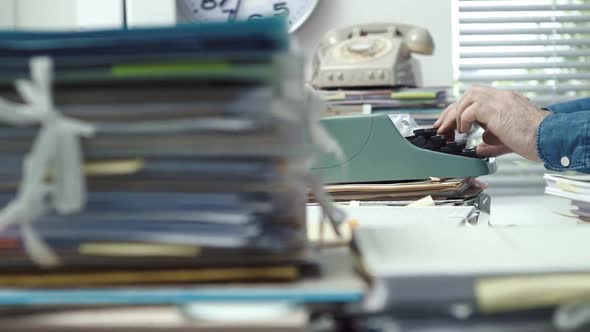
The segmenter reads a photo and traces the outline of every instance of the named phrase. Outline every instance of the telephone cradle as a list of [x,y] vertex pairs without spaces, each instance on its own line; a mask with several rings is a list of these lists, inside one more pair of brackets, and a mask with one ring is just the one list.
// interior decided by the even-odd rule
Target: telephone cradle
[[366,115],[342,116],[322,119],[323,126],[340,144],[344,154],[343,159],[326,154],[321,156],[312,168],[313,172],[321,177],[326,184],[352,183],[392,182],[427,179],[431,177],[440,178],[458,178],[483,176],[493,173],[498,168],[494,159],[485,160],[476,158],[474,149],[465,148],[464,142],[448,142],[432,130],[414,130],[414,136],[404,138],[388,114],[378,113]]

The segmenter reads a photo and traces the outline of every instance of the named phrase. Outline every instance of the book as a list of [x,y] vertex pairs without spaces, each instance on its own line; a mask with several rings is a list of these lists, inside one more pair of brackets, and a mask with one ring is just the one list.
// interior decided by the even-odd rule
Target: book
[[499,228],[439,226],[434,225],[390,228],[370,225],[355,229],[354,239],[360,265],[364,275],[373,282],[373,289],[367,300],[372,309],[401,308],[418,312],[423,311],[448,312],[454,306],[460,305],[474,312],[489,314],[548,308],[552,308],[567,303],[587,300],[590,269],[585,248],[590,230],[585,227],[503,227]]
[[[56,186],[41,198],[36,196],[25,202],[40,201],[45,207],[29,228],[20,226],[17,215],[0,232],[0,286],[22,288],[46,286],[75,287],[85,284],[101,285],[158,284],[276,280],[292,281],[301,277],[310,264],[305,235],[305,207],[306,189],[296,177],[306,170],[301,166],[310,156],[311,149],[306,134],[311,124],[306,117],[302,61],[289,51],[289,40],[286,26],[280,18],[252,22],[199,24],[175,27],[71,32],[0,32],[0,96],[9,108],[35,107],[22,85],[13,88],[14,80],[25,80],[49,95],[56,113],[55,121],[66,119],[93,128],[80,141],[81,174],[70,174],[62,168],[66,155],[48,155],[36,183],[41,186],[66,183],[81,176],[76,196],[78,207],[65,209],[56,206],[62,186]],[[0,133],[0,196],[0,206],[11,207],[13,202],[23,202],[22,185],[29,182],[30,169],[25,167],[33,146],[38,146],[39,133],[51,134],[43,120],[27,119],[16,127],[9,117]],[[56,256],[52,268],[41,267],[31,248],[31,238],[36,238]],[[29,57],[48,56],[53,67],[51,86],[39,81],[40,75],[39,58],[28,67]],[[23,196],[37,195],[28,191]]]

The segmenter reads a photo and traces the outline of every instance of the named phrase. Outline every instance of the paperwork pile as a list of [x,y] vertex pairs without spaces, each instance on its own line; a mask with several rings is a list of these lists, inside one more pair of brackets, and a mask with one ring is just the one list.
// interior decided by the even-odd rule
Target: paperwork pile
[[433,179],[421,181],[386,183],[364,184],[347,184],[329,185],[325,186],[326,191],[331,194],[336,201],[349,201],[353,200],[372,201],[414,201],[424,197],[429,196],[438,201],[442,201],[450,199],[463,199],[472,197],[481,193],[481,188],[474,186],[472,178],[461,178],[457,179]]
[[546,174],[544,177],[547,185],[545,191],[545,193],[563,198],[570,199],[573,209],[570,211],[581,220],[586,222],[590,221],[590,175],[576,174]]
[[2,229],[0,233],[0,286],[21,287],[71,287],[88,285],[186,283],[220,281],[294,280],[306,272],[304,162],[309,151],[304,134],[308,130],[300,58],[289,54],[288,36],[282,19],[226,24],[209,24],[164,28],[64,33],[5,33],[0,36],[0,114],[2,143],[0,147],[0,206],[6,208],[0,218]]
[[425,87],[423,88],[365,89],[363,90],[319,90],[317,94],[321,95],[327,104],[327,108],[323,115],[328,116],[359,114],[370,112],[401,113],[409,113],[421,125],[432,125],[442,110],[452,102],[452,95],[449,88],[441,87]]

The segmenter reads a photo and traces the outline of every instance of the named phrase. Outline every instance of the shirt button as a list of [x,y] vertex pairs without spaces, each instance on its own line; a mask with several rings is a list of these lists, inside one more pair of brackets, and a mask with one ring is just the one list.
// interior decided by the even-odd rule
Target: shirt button
[[570,165],[570,160],[569,158],[564,156],[565,157],[562,157],[560,161],[562,166],[565,167],[571,166]]

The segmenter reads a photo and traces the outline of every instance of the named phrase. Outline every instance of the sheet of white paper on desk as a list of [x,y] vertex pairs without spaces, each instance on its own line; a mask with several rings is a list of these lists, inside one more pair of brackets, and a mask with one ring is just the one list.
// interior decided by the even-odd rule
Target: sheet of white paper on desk
[[590,220],[590,203],[588,202],[584,202],[576,200],[575,200],[571,202],[572,208],[574,208],[569,211],[574,216],[572,217],[577,217],[583,220],[583,222],[586,222]]
[[[356,220],[360,226],[371,224],[387,226],[433,224],[460,225],[468,221],[471,216],[475,212],[475,208],[470,206],[453,206],[431,207],[408,207],[386,206],[360,206],[356,207],[340,204],[338,205],[348,214],[348,220]],[[307,210],[307,216],[308,224],[315,223],[320,219],[321,209],[316,205],[308,205]]]
[[590,190],[590,182],[578,180],[575,180],[551,174],[544,174],[544,178],[548,186],[561,188],[565,190],[582,190],[587,189],[585,190]]
[[436,205],[431,195],[425,197],[407,205],[407,207],[425,207],[429,206],[432,207],[436,206]]
[[[348,217],[347,222],[342,225],[341,231],[343,236],[340,238],[333,234],[331,229],[325,229],[324,237],[325,243],[341,243],[350,241],[352,234],[350,225],[351,221],[355,227],[372,227],[376,226],[381,227],[390,227],[414,225],[436,225],[459,226],[465,225],[475,218],[475,208],[470,206],[453,206],[419,207],[379,206],[351,206],[340,204],[339,205],[346,213]],[[319,240],[321,209],[318,205],[308,205],[307,210],[307,224],[308,240],[312,242],[318,242]]]
[[586,194],[577,193],[569,191],[564,190],[559,188],[550,187],[546,187],[545,189],[545,193],[551,195],[582,202],[590,203],[590,195]]
[[[577,209],[573,210],[570,210],[570,213],[573,214],[572,218],[577,218],[577,217],[585,219],[590,219],[590,211],[588,210],[584,210]],[[566,216],[567,218],[567,215],[563,215]]]
[[590,175],[588,174],[582,174],[578,173],[570,174],[565,174],[561,173],[563,174],[545,174],[545,178],[548,179],[553,179],[558,178],[565,179],[578,182],[590,182]]
[[[393,206],[406,207],[412,203],[416,200],[401,200],[389,201],[358,201],[360,206]],[[465,199],[436,199],[435,202],[436,206],[440,207],[441,206],[458,206],[465,205],[466,201]]]
[[416,122],[410,114],[389,114],[389,118],[396,127],[402,136],[409,137],[414,135],[413,131],[418,128],[418,124]]

